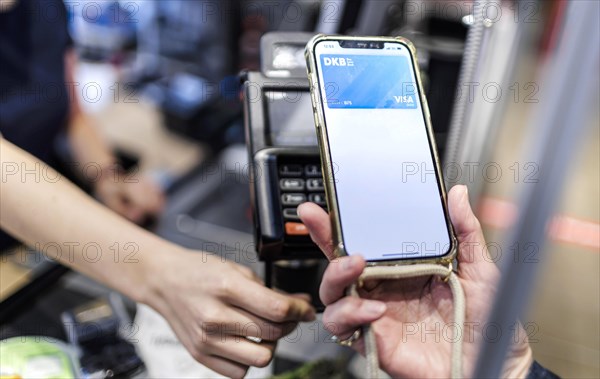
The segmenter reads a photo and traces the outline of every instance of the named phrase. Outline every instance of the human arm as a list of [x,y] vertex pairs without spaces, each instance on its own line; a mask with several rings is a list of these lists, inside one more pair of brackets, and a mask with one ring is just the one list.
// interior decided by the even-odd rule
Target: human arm
[[[449,377],[451,345],[447,337],[452,338],[452,310],[451,291],[445,283],[427,278],[399,281],[383,281],[369,284],[369,289],[360,293],[364,300],[345,296],[345,289],[357,280],[367,263],[359,256],[337,258],[333,251],[329,219],[321,208],[312,204],[304,204],[299,209],[301,218],[311,232],[311,236],[332,262],[327,269],[321,285],[320,296],[326,307],[323,319],[330,332],[343,339],[348,337],[363,324],[371,323],[376,336],[381,367],[394,377]],[[486,245],[480,225],[469,205],[465,186],[457,186],[450,191],[448,198],[450,214],[459,242],[458,264],[458,275],[466,297],[466,321],[460,331],[464,334],[463,363],[466,376],[472,375],[497,284],[499,272],[492,260],[487,256]],[[532,353],[525,333],[519,323],[516,328],[517,342],[512,345],[504,366],[503,377],[525,378],[532,363]],[[362,339],[355,346],[361,353],[364,347]]]
[[[92,178],[81,175],[86,179],[90,180],[95,195],[108,207],[132,221],[138,223],[143,222],[147,216],[155,216],[161,212],[164,202],[164,196],[162,190],[148,177],[144,175],[125,175],[119,171],[118,162],[111,149],[92,124],[90,117],[84,112],[77,96],[72,94],[69,98],[70,111],[67,129],[67,135],[75,160],[80,168],[93,166],[100,169],[100,173]],[[71,48],[65,55],[65,78],[67,83],[75,83],[74,73],[77,63],[76,55]]]
[[[242,377],[250,365],[265,366],[272,358],[276,340],[291,332],[299,320],[307,321],[314,318],[314,311],[303,296],[288,296],[266,289],[251,270],[207,253],[190,251],[162,239],[130,223],[96,202],[50,168],[42,164],[32,156],[0,137],[0,227],[30,246],[58,246],[62,254],[52,254],[58,261],[91,277],[123,293],[136,301],[148,304],[165,317],[182,343],[197,360],[214,370],[230,377]],[[246,336],[263,338],[263,343],[250,342]],[[27,175],[20,175],[24,169],[29,170]],[[38,175],[31,175],[32,170],[37,170]]]

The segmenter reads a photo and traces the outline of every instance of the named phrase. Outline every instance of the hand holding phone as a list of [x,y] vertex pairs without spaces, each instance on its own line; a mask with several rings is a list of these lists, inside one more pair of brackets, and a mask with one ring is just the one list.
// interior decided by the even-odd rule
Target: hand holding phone
[[[365,283],[367,290],[360,290],[361,299],[346,296],[346,288],[357,281],[365,267],[365,260],[358,256],[336,258],[336,254],[330,244],[332,232],[327,215],[319,206],[308,203],[300,206],[301,218],[310,231],[311,236],[331,262],[324,275],[320,290],[320,297],[326,307],[323,317],[324,328],[341,339],[349,338],[362,324],[370,323],[376,337],[381,368],[393,377],[449,377],[451,344],[457,325],[453,323],[453,304],[449,300],[452,296],[449,287],[440,280],[429,281],[428,277],[409,279],[400,281],[390,280]],[[460,243],[464,247],[458,254],[458,275],[463,286],[466,299],[466,321],[462,330],[464,339],[463,364],[465,377],[471,377],[478,356],[480,343],[494,327],[486,324],[500,275],[499,270],[486,254],[486,243],[480,225],[470,207],[465,186],[454,186],[449,193],[449,209]],[[517,336],[511,345],[501,378],[518,378],[526,376],[533,361],[526,331],[520,323],[515,323],[515,329],[510,332]],[[364,345],[362,341],[358,341],[352,346],[359,352]]]
[[313,106],[322,162],[328,205],[331,213],[333,240],[338,255],[360,254],[371,264],[402,264],[426,262],[450,263],[456,254],[456,244],[446,205],[446,197],[428,110],[417,66],[415,49],[409,41],[403,38],[379,37],[348,37],[319,35],[312,39],[306,47],[307,63]]

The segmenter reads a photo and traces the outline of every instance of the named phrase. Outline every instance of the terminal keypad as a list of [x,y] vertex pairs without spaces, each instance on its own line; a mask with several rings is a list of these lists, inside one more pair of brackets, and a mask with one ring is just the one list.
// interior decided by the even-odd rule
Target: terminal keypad
[[278,165],[279,181],[279,188],[281,197],[282,213],[284,220],[284,228],[287,236],[308,236],[308,230],[301,222],[297,210],[297,206],[307,201],[316,203],[326,209],[327,208],[324,185],[320,163],[296,164],[292,164],[282,163]]

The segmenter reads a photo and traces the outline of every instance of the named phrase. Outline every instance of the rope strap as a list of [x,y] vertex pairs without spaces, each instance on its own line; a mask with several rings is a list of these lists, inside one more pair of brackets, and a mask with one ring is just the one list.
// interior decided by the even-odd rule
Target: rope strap
[[[449,285],[453,296],[454,304],[454,322],[460,326],[464,326],[465,312],[465,300],[463,290],[457,275],[452,271],[451,267],[446,267],[436,264],[424,264],[420,265],[394,266],[371,266],[366,268],[359,279],[358,283],[353,284],[350,289],[351,296],[360,297],[357,290],[357,285],[360,286],[366,281],[371,280],[393,280],[434,275],[442,277]],[[379,379],[379,364],[376,339],[370,324],[363,326],[363,333],[365,340],[365,350],[367,362],[367,374],[369,378]],[[462,377],[462,351],[463,333],[459,330],[454,337],[451,360],[451,377],[456,379]]]

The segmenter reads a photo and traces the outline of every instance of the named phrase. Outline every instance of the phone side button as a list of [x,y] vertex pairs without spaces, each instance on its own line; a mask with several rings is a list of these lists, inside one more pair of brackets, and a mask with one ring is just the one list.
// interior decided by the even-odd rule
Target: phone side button
[[287,235],[296,236],[308,236],[309,232],[305,225],[303,223],[295,222],[286,222],[285,225],[285,231]]
[[313,111],[314,123],[317,131],[320,131],[320,127],[319,120],[317,116],[317,112],[316,108],[313,107]]

